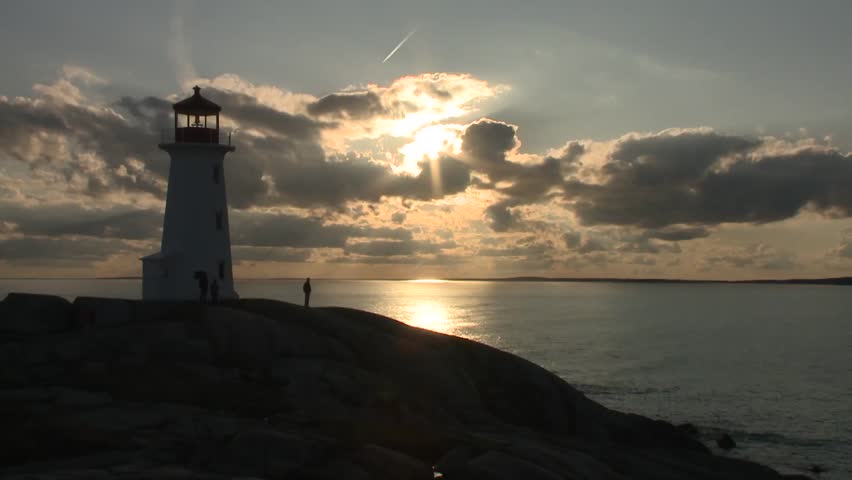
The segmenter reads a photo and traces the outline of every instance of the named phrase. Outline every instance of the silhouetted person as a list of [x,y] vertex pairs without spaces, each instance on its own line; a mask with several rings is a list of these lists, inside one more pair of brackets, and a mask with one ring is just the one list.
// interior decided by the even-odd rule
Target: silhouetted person
[[218,302],[219,290],[219,285],[217,280],[213,280],[212,284],[210,285],[210,289],[211,303],[213,304],[217,304]]
[[201,271],[197,271],[194,276],[197,280],[200,293],[200,303],[206,303],[207,294],[208,290],[208,280],[206,272]]
[[303,285],[304,299],[304,305],[305,307],[309,307],[309,302],[312,288],[311,290],[310,278],[307,278]]

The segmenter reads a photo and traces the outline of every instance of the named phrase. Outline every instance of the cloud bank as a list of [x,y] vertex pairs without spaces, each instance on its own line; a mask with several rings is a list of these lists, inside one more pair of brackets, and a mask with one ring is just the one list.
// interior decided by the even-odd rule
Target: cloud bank
[[[837,232],[852,214],[852,158],[826,141],[738,135],[705,128],[675,128],[657,132],[631,133],[610,140],[564,139],[548,152],[526,152],[523,148],[523,127],[478,114],[483,105],[509,88],[466,75],[439,73],[398,78],[387,85],[353,86],[320,98],[274,86],[254,85],[234,75],[198,80],[204,94],[223,107],[225,126],[234,130],[237,149],[225,166],[236,258],[247,266],[265,262],[368,265],[377,273],[376,265],[417,265],[444,270],[455,276],[518,274],[569,275],[575,272],[627,275],[662,275],[661,264],[679,268],[679,275],[762,271],[795,272],[806,264],[783,248],[775,248],[757,236],[763,225],[809,218],[838,224]],[[32,97],[0,97],[0,266],[12,273],[62,257],[69,266],[111,268],[122,257],[125,270],[159,239],[168,168],[167,156],[156,148],[162,130],[170,125],[171,104],[183,94],[106,99],[101,92],[108,81],[82,67],[66,66],[53,83],[35,85]],[[841,268],[848,259],[848,239],[839,238],[839,245],[812,255],[826,269]],[[749,238],[737,244],[720,244],[724,231],[736,231]]]

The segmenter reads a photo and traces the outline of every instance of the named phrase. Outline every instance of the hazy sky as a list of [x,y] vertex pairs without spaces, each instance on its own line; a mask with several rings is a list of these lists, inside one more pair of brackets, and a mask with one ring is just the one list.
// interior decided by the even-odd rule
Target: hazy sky
[[[168,156],[156,149],[160,128],[169,125],[170,103],[189,94],[194,83],[221,106],[228,126],[237,129],[237,149],[226,165],[236,276],[394,277],[543,275],[726,278],[848,275],[852,270],[852,63],[850,59],[852,3],[832,0],[668,1],[316,1],[306,2],[17,2],[4,6],[0,26],[0,250],[0,275],[138,275],[140,256],[158,250]],[[416,33],[384,64],[381,60],[414,29]]]

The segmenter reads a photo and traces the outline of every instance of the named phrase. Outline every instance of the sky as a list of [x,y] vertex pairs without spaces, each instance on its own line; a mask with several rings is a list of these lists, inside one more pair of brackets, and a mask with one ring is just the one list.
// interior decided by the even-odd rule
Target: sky
[[[706,2],[676,0],[518,1],[493,0],[252,2],[196,1],[31,1],[6,4],[0,25],[0,217],[0,277],[139,276],[142,257],[159,249],[169,156],[157,148],[161,129],[171,125],[171,104],[191,94],[194,85],[223,108],[223,127],[233,130],[237,150],[227,157],[225,170],[236,277],[394,278],[543,276],[726,279],[846,276],[852,272],[852,63],[849,59],[851,3],[845,1],[729,0]],[[385,62],[381,61],[409,34],[408,40]]]

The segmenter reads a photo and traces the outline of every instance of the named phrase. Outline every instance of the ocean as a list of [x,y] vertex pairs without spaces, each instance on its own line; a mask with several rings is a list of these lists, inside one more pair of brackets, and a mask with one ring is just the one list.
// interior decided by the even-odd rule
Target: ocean
[[[708,444],[722,432],[729,432],[740,446],[726,455],[759,461],[787,473],[801,473],[815,463],[828,469],[820,479],[852,479],[852,288],[840,286],[728,284],[641,284],[625,283],[353,281],[312,279],[314,306],[344,306],[377,312],[420,327],[473,339],[516,354],[544,366],[607,407],[679,423],[689,422],[698,426]],[[140,280],[0,280],[0,297],[11,291],[58,294],[70,298],[81,295],[129,298],[140,298]],[[301,280],[237,280],[237,288],[243,298],[263,297],[302,303]]]

